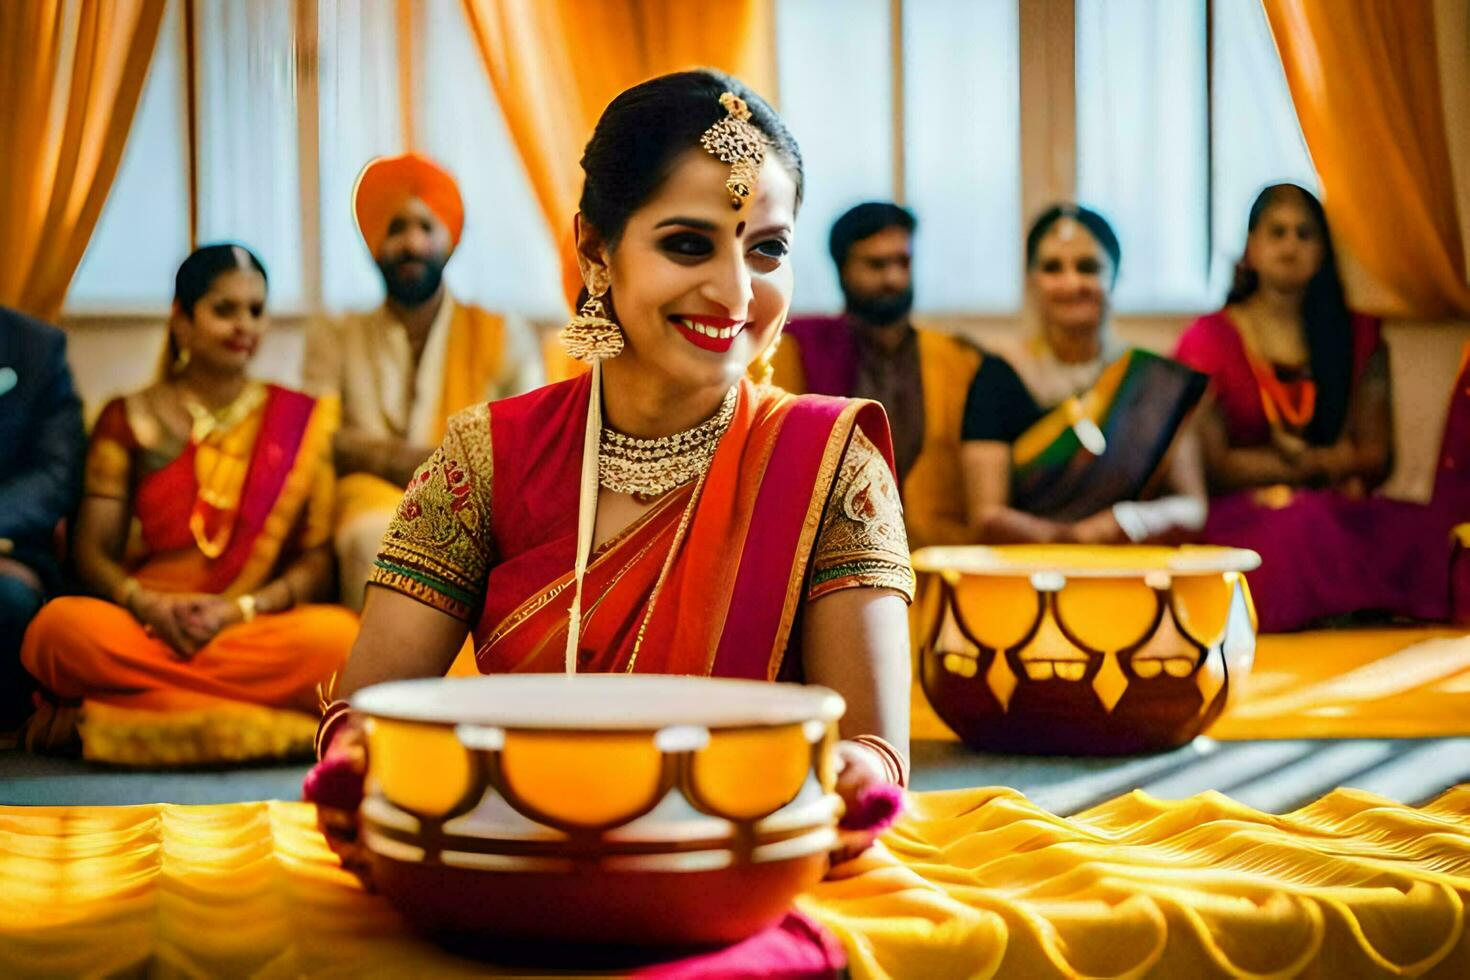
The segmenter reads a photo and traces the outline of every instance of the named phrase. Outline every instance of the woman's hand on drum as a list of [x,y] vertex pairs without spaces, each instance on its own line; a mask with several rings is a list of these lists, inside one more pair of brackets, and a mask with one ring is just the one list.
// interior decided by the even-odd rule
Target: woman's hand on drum
[[331,850],[337,855],[344,869],[354,874],[369,891],[373,889],[366,849],[360,838],[360,810],[367,768],[367,744],[363,729],[354,721],[348,721],[333,738],[322,758],[307,775],[303,785],[303,797],[316,805],[318,826]]
[[845,805],[845,813],[838,830],[838,843],[832,854],[832,862],[836,864],[856,857],[866,850],[891,823],[901,802],[901,788],[889,780],[884,763],[873,750],[862,744],[843,740],[836,747],[839,768],[835,789]]

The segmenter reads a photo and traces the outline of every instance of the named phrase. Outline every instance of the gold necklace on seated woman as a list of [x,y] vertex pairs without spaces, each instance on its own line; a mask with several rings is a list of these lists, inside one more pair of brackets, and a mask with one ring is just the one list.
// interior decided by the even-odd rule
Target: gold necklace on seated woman
[[731,387],[715,415],[691,429],[654,439],[641,439],[620,433],[604,425],[601,431],[598,459],[598,477],[600,486],[611,491],[631,495],[639,504],[646,504],[676,488],[694,481],[708,469],[720,441],[733,418],[738,387]]
[[182,386],[178,386],[179,401],[192,419],[190,440],[198,445],[215,432],[227,432],[239,424],[259,407],[267,393],[265,385],[257,381],[247,381],[240,393],[235,399],[220,408],[212,410],[203,405],[194,394]]

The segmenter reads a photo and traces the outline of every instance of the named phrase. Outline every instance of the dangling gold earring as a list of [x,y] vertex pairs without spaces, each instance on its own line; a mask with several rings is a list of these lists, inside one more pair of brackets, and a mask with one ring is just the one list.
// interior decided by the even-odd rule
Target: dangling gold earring
[[624,335],[619,325],[610,318],[602,299],[610,288],[606,281],[599,279],[588,286],[589,297],[559,334],[560,341],[570,356],[583,362],[592,363],[613,358],[620,354],[624,346]]
[[769,386],[773,383],[774,371],[773,356],[774,358],[774,347],[771,347],[759,357],[756,363],[756,384],[763,386]]
[[785,323],[783,320],[772,341],[756,360],[755,365],[755,380],[758,385],[767,386],[772,385],[774,377],[774,358],[784,332]]
[[191,356],[191,349],[181,347],[175,358],[173,365],[173,369],[174,373],[178,373],[184,370],[190,362]]

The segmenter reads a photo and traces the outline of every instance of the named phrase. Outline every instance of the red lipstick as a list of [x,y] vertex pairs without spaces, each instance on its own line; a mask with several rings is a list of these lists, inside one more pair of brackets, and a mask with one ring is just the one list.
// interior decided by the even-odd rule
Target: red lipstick
[[747,325],[746,321],[707,315],[683,314],[672,315],[668,318],[686,340],[701,349],[717,353],[726,353],[733,344],[734,340]]

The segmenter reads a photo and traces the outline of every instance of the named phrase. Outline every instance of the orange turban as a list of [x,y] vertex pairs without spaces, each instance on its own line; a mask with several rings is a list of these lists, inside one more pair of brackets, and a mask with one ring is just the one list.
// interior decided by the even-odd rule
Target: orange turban
[[376,255],[394,215],[410,197],[422,200],[446,225],[453,245],[457,246],[463,229],[464,207],[457,184],[448,172],[427,158],[413,152],[397,156],[376,158],[368,163],[357,178],[353,197],[357,225],[371,253]]

